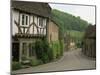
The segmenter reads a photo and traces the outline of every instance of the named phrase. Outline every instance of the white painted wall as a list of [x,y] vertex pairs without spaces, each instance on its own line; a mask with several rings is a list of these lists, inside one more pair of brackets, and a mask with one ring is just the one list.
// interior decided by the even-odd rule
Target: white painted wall
[[37,16],[34,16],[34,22],[37,26]]
[[[39,18],[36,16],[34,16],[34,22],[37,26],[41,28],[41,26],[39,26]],[[47,26],[46,25],[46,23],[47,19],[44,19],[43,22],[43,27]],[[34,29],[34,33],[37,34],[37,30],[35,26]],[[44,31],[44,36],[46,33],[46,28]],[[39,31],[40,35],[41,34],[40,31],[40,28]],[[42,32],[43,30],[44,29],[41,30]],[[38,21],[38,22],[37,23],[37,21]]]
[[44,26],[46,26],[46,23],[47,19],[44,19],[43,22]]
[[18,29],[14,22],[15,19],[17,23],[18,22],[19,12],[14,10],[10,11],[12,12],[12,35],[15,35],[15,33],[18,33]]
[[46,29],[44,29],[44,35],[46,35]]
[[[30,20],[29,24],[33,23],[33,15],[30,15]],[[33,34],[33,25],[32,25],[29,31],[30,34]]]
[[[12,34],[15,35],[15,33],[18,33],[18,29],[15,23],[14,22],[15,19],[17,23],[19,18],[19,12],[14,10],[12,10]],[[28,27],[33,21],[34,20],[34,22],[35,24],[38,25],[38,26],[41,27],[41,26],[39,26],[39,23],[38,23],[39,21],[38,20],[40,19],[37,18],[38,17],[31,14],[31,15],[29,15],[30,21]],[[29,31],[29,34],[33,34],[33,25],[31,27]],[[43,27],[45,27],[46,26],[46,21],[48,21],[45,19],[43,20]],[[37,28],[34,26],[34,34],[37,34]],[[44,36],[46,34],[46,29],[44,30]],[[27,29],[25,29],[25,33],[27,31]],[[20,29],[22,30],[23,33],[23,28]],[[20,17],[20,21],[21,21],[21,17]],[[39,33],[40,33],[40,30],[39,30]],[[43,31],[42,29],[41,31]],[[21,15],[21,14],[20,14]],[[34,17],[33,16],[34,16]],[[34,18],[34,19],[33,19]],[[37,21],[38,21],[38,22]]]
[[37,34],[37,30],[35,26],[34,27],[34,34]]
[[[25,13],[20,13],[20,26],[28,27],[29,25],[29,20],[30,15]],[[26,17],[27,15],[28,19],[28,23],[27,21],[28,24],[26,25],[22,25],[22,15],[24,15],[25,17],[24,18],[24,22],[26,22]]]
[[[34,16],[34,22],[37,26],[38,22],[37,24],[38,19],[37,21],[37,16]],[[35,26],[34,27],[34,34],[37,34],[37,30]]]

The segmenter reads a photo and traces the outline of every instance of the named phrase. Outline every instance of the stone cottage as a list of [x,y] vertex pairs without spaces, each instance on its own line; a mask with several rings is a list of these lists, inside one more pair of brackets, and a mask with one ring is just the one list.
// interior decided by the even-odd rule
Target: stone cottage
[[51,20],[49,20],[48,30],[47,34],[48,32],[47,38],[48,36],[48,42],[51,43],[49,42],[54,42],[59,40],[59,29],[58,25],[55,21]]
[[86,30],[83,41],[82,45],[83,44],[82,52],[86,55],[90,57],[94,57],[95,59],[96,55],[96,25],[89,25],[87,29]]

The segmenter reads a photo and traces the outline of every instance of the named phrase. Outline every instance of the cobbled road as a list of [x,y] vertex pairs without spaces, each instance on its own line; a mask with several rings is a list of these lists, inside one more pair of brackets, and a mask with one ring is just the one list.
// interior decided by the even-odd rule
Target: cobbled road
[[65,71],[74,70],[80,70],[91,69],[95,69],[96,67],[96,63],[95,59],[87,57],[88,56],[84,56],[81,52],[81,49],[76,49],[78,50],[73,50],[65,52],[64,53],[63,57],[60,59],[54,62],[52,62],[45,64],[34,67],[27,68],[25,69],[17,70],[12,72],[13,74],[17,73],[15,74],[19,73],[17,74],[22,73],[31,73],[42,72],[46,72],[50,71],[48,72],[53,71],[63,71],[67,70]]

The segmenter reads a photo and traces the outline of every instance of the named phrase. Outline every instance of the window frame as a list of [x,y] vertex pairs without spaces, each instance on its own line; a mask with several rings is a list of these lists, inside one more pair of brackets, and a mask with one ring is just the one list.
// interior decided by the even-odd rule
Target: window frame
[[26,48],[27,44],[28,43],[24,42],[22,44],[22,56],[27,56],[27,48],[26,50],[27,46]]
[[38,26],[42,27],[46,26],[47,21],[46,18],[42,17],[38,17]]
[[44,18],[40,17],[39,18],[39,26],[42,26],[40,27],[44,26],[43,22]]
[[[29,15],[28,14],[22,13],[20,14],[20,26],[28,27],[29,26]],[[24,15],[24,20],[22,19]],[[27,17],[27,19],[26,18]],[[24,23],[22,24],[22,23]],[[27,21],[26,21],[27,20]]]
[[28,48],[29,46],[29,57],[34,57],[35,55],[35,51],[33,47],[33,43],[29,43]]

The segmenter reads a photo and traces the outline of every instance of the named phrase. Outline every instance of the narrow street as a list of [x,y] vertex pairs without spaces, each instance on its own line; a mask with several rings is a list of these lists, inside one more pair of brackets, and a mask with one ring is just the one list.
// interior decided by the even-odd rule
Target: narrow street
[[96,63],[95,59],[90,59],[92,58],[87,57],[82,54],[80,49],[76,49],[78,50],[72,50],[64,53],[64,56],[59,60],[55,62],[48,63],[43,65],[41,65],[34,67],[23,69],[14,71],[11,73],[29,73],[32,72],[30,73],[35,72],[42,72],[53,71],[68,70],[74,70],[89,69],[95,69],[96,67]]

